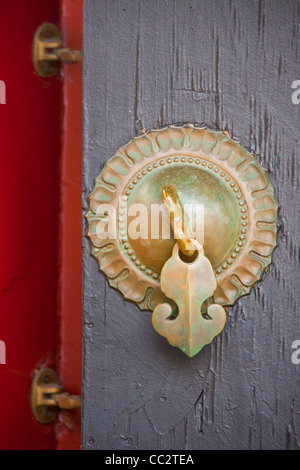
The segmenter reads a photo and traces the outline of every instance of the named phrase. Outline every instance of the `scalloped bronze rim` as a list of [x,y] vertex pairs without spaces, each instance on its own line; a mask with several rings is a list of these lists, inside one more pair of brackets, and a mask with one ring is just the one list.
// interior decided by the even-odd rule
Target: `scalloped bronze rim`
[[[98,205],[109,202],[114,205],[119,216],[119,196],[123,198],[123,203],[134,188],[137,177],[141,180],[148,168],[158,168],[165,165],[176,164],[176,159],[185,159],[191,165],[205,165],[212,171],[223,173],[228,183],[241,199],[241,232],[235,257],[229,257],[228,262],[216,269],[218,287],[214,295],[214,302],[223,305],[233,305],[239,297],[248,293],[253,285],[260,280],[266,268],[271,262],[272,253],[276,246],[277,232],[276,226],[278,205],[274,196],[274,191],[266,171],[258,162],[255,156],[248,152],[237,142],[231,139],[226,134],[188,124],[184,126],[169,126],[163,129],[151,130],[144,134],[134,138],[126,145],[118,149],[116,153],[106,164],[100,175],[96,178],[94,189],[90,197],[90,209],[86,216],[89,223],[88,235],[91,241],[91,253],[98,261],[100,270],[104,272],[111,286],[121,291],[125,298],[134,301],[140,308],[153,310],[157,304],[164,300],[164,296],[160,289],[159,274],[150,272],[145,265],[141,267],[126,237],[120,239],[100,240],[94,236],[93,226],[100,220],[96,213]],[[116,230],[120,230],[118,217],[116,221]]]

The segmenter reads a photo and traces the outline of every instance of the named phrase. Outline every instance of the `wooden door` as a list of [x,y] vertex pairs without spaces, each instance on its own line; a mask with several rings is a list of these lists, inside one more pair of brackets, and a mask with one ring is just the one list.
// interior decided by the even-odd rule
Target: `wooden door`
[[[59,194],[58,179],[58,162],[60,142],[60,124],[59,120],[61,84],[57,77],[50,78],[46,84],[35,74],[31,56],[32,41],[37,26],[46,21],[58,22],[58,2],[32,0],[28,2],[2,2],[0,18],[1,51],[0,78],[5,84],[6,100],[0,107],[1,137],[1,191],[0,206],[2,226],[1,234],[0,329],[0,340],[4,342],[6,351],[5,364],[0,363],[1,404],[0,449],[49,449],[55,446],[54,425],[43,428],[33,418],[30,406],[30,386],[34,370],[42,364],[53,365],[56,347],[57,321],[55,312],[57,291],[56,287],[58,271],[57,263],[58,243],[57,239]],[[9,208],[17,214],[13,216]]]
[[300,1],[276,0],[127,0],[113,1],[86,0],[84,7],[84,101],[83,214],[89,209],[87,199],[104,164],[118,148],[146,130],[184,122],[204,124],[210,128],[225,131],[251,151],[268,170],[279,203],[278,242],[271,265],[260,282],[244,297],[228,310],[225,330],[193,358],[188,358],[155,332],[151,324],[151,312],[141,310],[134,304],[124,300],[119,292],[109,286],[90,254],[89,240],[84,237],[84,304],[83,429],[82,444],[85,449],[294,449],[300,448],[300,367],[292,357],[295,341],[300,340],[299,303],[299,145],[299,106],[292,101],[292,83],[299,78],[299,47]]
[[[35,71],[32,58],[33,35],[42,23],[49,22],[59,25],[65,45],[73,49],[81,49],[82,0],[17,0],[13,2],[2,2],[0,8],[0,38],[1,42],[0,65],[0,115],[1,133],[0,156],[1,165],[0,202],[1,223],[0,242],[0,379],[1,389],[0,412],[0,450],[80,449],[80,410],[60,414],[57,423],[43,424],[36,421],[31,410],[31,384],[37,370],[43,367],[52,367],[58,372],[61,382],[70,393],[80,394],[81,390],[81,128],[81,64],[61,66],[57,75],[47,78],[39,76]],[[3,97],[3,83],[6,91]]]

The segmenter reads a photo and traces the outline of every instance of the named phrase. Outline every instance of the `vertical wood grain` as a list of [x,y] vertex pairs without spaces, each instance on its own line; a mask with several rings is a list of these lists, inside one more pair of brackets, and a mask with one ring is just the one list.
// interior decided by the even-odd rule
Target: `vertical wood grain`
[[86,0],[84,11],[84,138],[83,214],[87,211],[87,197],[93,188],[94,180],[115,150],[143,130],[183,122],[202,123],[211,128],[224,130],[257,155],[260,162],[268,168],[280,206],[278,247],[274,254],[273,261],[262,282],[230,309],[224,331],[192,360],[167,344],[151,327],[151,312],[141,312],[133,303],[124,301],[119,292],[111,288],[90,255],[88,241],[84,239],[84,313],[83,448],[111,449],[300,449],[300,369],[291,360],[291,343],[300,338],[299,298],[299,114],[300,108],[291,102],[291,83],[299,77],[299,44],[300,2],[296,0],[100,0]]

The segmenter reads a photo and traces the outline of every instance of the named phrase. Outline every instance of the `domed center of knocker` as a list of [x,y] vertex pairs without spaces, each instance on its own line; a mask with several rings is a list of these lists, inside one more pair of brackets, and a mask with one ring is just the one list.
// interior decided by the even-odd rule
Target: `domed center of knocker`
[[[186,354],[191,357],[197,354],[204,346],[212,341],[215,336],[221,332],[224,327],[226,319],[225,311],[222,306],[215,304],[210,304],[204,317],[202,311],[202,306],[215,292],[217,284],[212,265],[204,253],[203,246],[193,237],[187,215],[183,209],[176,188],[172,185],[165,185],[162,190],[162,199],[173,229],[176,242],[171,257],[163,266],[160,279],[161,289],[171,301],[167,303],[160,304],[153,310],[152,322],[153,326],[158,333],[167,338],[170,344],[179,348]],[[177,316],[174,315],[174,310],[171,305],[174,301],[177,307]]]

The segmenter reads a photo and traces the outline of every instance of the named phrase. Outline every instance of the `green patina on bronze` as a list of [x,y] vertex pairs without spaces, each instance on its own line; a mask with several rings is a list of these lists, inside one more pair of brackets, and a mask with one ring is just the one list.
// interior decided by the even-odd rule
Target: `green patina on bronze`
[[[111,286],[115,287],[128,299],[134,302],[142,309],[154,310],[158,305],[167,302],[166,293],[162,287],[166,279],[161,279],[163,267],[171,257],[176,242],[173,235],[167,240],[162,237],[145,239],[132,239],[128,231],[130,216],[124,224],[123,210],[137,203],[145,205],[149,210],[152,204],[162,204],[162,189],[169,184],[175,186],[182,205],[194,203],[204,205],[204,240],[199,240],[214,273],[216,286],[210,294],[213,303],[225,306],[233,305],[241,296],[247,294],[255,283],[261,279],[272,258],[272,254],[277,242],[277,204],[268,174],[254,155],[226,134],[188,124],[183,126],[170,126],[162,129],[152,130],[131,140],[127,145],[120,147],[95,180],[95,186],[90,197],[90,209],[87,215],[92,253],[97,260],[100,268],[106,275]],[[208,337],[215,335],[214,321],[201,316],[201,297],[197,301],[197,306],[188,313],[187,321],[179,314],[176,324],[182,323],[182,331],[186,332],[186,352],[192,354],[197,348],[189,337],[197,337],[191,318],[198,319],[195,324],[212,325]],[[116,210],[115,231],[118,237],[98,238],[97,225],[101,219],[99,208],[106,203],[112,204]],[[156,314],[158,328],[163,329],[166,321],[171,324],[171,320],[164,320],[171,307],[164,313]],[[182,284],[187,291],[190,285],[188,279],[182,278]],[[209,316],[214,316],[215,308],[209,310]],[[199,343],[206,344],[204,336]],[[184,295],[182,302],[189,302]]]
[[206,300],[212,296],[217,286],[217,284],[211,264],[204,254],[203,249],[197,241],[193,240],[197,253],[197,257],[194,261],[190,262],[183,261],[179,255],[179,247],[178,243],[175,244],[172,256],[165,264],[161,273],[161,288],[168,298],[172,299],[178,305],[178,313],[176,318],[170,318],[173,309],[169,303],[164,303],[157,306],[154,310],[152,318],[152,322],[153,326],[158,333],[167,338],[170,344],[179,348],[190,357],[196,355],[204,346],[212,341],[215,336],[221,332],[225,325],[226,317],[224,308],[216,304],[209,305],[206,313],[209,318],[204,318],[202,311],[202,306]]
[[[213,296],[217,286],[214,271],[210,262],[204,254],[203,248],[199,241],[193,239],[189,220],[182,205],[175,186],[167,185],[162,188],[162,198],[167,213],[168,213],[176,241],[171,257],[162,268],[160,280],[161,289],[176,305],[175,312],[170,303],[164,303],[157,306],[153,311],[152,322],[156,331],[168,339],[170,344],[179,348],[190,357],[195,355],[218,334],[222,331],[226,320],[225,310],[221,306],[216,304],[205,306],[205,302]],[[202,316],[205,312],[206,317]]]

